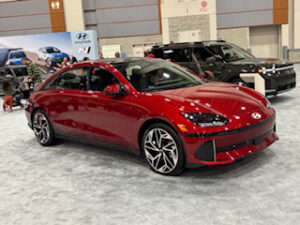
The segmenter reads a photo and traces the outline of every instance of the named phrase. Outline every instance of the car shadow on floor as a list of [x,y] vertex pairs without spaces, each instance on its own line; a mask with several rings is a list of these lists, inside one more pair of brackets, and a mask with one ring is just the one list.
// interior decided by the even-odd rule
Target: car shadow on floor
[[[116,149],[105,148],[96,145],[77,142],[74,142],[66,140],[58,140],[56,144],[52,146],[46,147],[51,151],[55,151],[56,154],[61,155],[65,155],[73,153],[85,154],[83,155],[87,156],[91,156],[95,158],[96,156],[96,161],[95,159],[91,160],[91,165],[93,166],[97,166],[97,162],[96,164],[97,159],[99,159],[99,161],[104,159],[113,161],[118,162],[124,161],[124,163],[128,162],[139,165],[146,165],[142,157],[136,154],[126,151],[125,150],[116,148]],[[101,165],[100,161],[99,163],[99,167]]]
[[270,102],[275,105],[283,103],[288,103],[290,101],[294,100],[294,97],[286,94],[287,95],[283,95],[277,96],[273,98],[269,99]]
[[[112,163],[124,163],[124,166],[129,163],[130,165],[148,167],[145,161],[141,156],[128,152],[122,150],[114,149],[108,149],[100,147],[93,145],[85,144],[64,140],[60,140],[55,146],[47,147],[49,151],[53,151],[59,155],[66,155],[76,153],[85,157],[78,157],[83,160],[91,166],[95,167],[99,166],[103,166],[103,160],[108,161]],[[269,148],[262,151],[256,153],[230,164],[211,166],[204,166],[199,168],[193,169],[186,169],[181,175],[182,178],[218,179],[225,179],[243,176],[254,171],[255,170],[260,168],[269,163],[276,154]],[[150,169],[149,168],[149,173],[152,173]]]

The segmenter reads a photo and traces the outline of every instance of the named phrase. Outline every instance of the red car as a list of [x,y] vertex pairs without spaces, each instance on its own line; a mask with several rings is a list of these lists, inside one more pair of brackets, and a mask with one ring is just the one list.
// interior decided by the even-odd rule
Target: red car
[[263,95],[248,88],[220,82],[209,82],[180,66],[160,59],[138,58],[125,58],[83,63],[68,67],[54,74],[34,91],[25,107],[29,125],[33,130],[40,144],[46,146],[53,144],[55,138],[64,138],[89,141],[88,143],[99,143],[103,146],[131,150],[144,156],[153,171],[166,175],[178,175],[185,168],[231,163],[238,159],[263,149],[279,139],[276,133],[275,111]]

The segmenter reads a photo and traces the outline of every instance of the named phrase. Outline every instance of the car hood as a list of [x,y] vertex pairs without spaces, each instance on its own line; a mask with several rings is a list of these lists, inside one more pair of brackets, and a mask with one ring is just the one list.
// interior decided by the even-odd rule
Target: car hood
[[292,63],[288,62],[288,61],[275,58],[248,58],[250,59],[239,60],[234,62],[230,62],[230,64],[235,65],[239,65],[237,66],[244,65],[249,65],[262,66],[268,68],[272,67],[274,64],[276,67],[280,67],[292,65]]
[[[264,96],[253,90],[245,87],[219,82],[211,82],[192,87],[151,93],[153,100],[158,101],[162,101],[178,107],[181,112],[192,112],[213,113],[221,115],[232,121],[236,121],[239,127],[248,126],[256,123],[270,117],[272,114],[265,105],[265,101]],[[258,113],[261,115],[261,119],[254,119],[250,116],[254,113]]]

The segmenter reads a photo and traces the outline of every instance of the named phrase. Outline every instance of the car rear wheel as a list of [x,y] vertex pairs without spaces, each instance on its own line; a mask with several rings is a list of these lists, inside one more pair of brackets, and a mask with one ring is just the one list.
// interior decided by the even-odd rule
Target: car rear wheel
[[52,125],[46,114],[43,110],[39,110],[34,113],[32,121],[33,123],[33,130],[36,137],[39,143],[44,146],[49,146],[54,143],[54,133]]
[[145,132],[143,137],[142,146],[143,153],[146,160],[152,170],[158,173],[165,175],[179,175],[183,171],[184,159],[184,155],[183,146],[179,137],[177,133],[167,125],[159,123],[157,123],[150,126]]

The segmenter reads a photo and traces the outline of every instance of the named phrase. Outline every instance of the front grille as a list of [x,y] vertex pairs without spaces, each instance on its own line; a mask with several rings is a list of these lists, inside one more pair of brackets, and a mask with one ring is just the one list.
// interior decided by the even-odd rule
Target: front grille
[[216,153],[219,153],[232,151],[240,149],[252,144],[253,145],[258,145],[262,143],[266,137],[273,133],[275,130],[276,129],[274,125],[274,128],[266,133],[253,139],[248,140],[244,142],[227,146],[221,147],[217,147],[216,149]]

